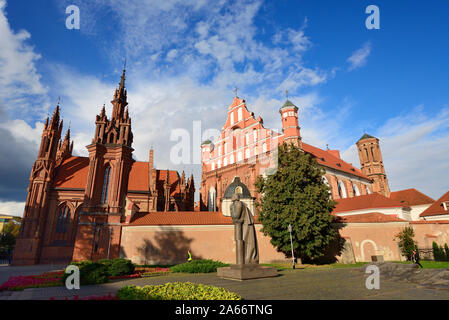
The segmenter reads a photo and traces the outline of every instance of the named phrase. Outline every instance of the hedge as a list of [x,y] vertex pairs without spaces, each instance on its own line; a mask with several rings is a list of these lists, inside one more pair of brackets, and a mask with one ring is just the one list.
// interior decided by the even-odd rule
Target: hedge
[[170,266],[170,271],[174,272],[195,273],[206,273],[217,272],[217,268],[229,266],[229,264],[226,264],[219,261],[210,260],[206,259],[200,260],[193,260],[193,261],[171,267]]

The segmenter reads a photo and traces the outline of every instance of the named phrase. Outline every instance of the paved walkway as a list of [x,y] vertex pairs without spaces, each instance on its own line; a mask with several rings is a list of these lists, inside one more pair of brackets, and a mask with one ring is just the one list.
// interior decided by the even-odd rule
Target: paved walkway
[[413,299],[432,300],[449,299],[449,290],[428,288],[408,282],[386,280],[381,277],[380,290],[368,290],[365,286],[366,275],[358,269],[311,269],[299,270],[282,270],[277,278],[272,278],[238,281],[227,280],[218,278],[215,274],[201,274],[197,275],[183,274],[171,274],[173,275],[113,282],[101,285],[89,286],[84,286],[79,290],[70,291],[63,287],[28,289],[21,292],[14,292],[0,297],[0,299],[16,300],[43,299],[55,298],[60,299],[77,295],[81,297],[92,295],[102,295],[113,294],[121,287],[127,285],[155,285],[179,281],[183,282],[187,281],[218,286],[239,294],[246,300],[266,300],[339,299],[347,300],[368,299]]

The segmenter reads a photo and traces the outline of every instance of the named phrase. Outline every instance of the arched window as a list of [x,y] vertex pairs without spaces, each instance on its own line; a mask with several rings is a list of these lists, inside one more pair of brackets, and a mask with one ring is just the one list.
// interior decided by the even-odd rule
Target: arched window
[[111,167],[108,165],[105,170],[103,187],[102,191],[101,202],[102,204],[106,204],[108,199],[108,193],[109,189],[110,177]]
[[354,184],[352,185],[353,189],[353,192],[354,196],[360,196],[360,192],[356,184]]
[[242,121],[243,117],[243,113],[242,108],[239,108],[238,111],[238,121]]
[[367,186],[366,189],[366,193],[367,195],[371,194],[371,192],[369,188]]
[[343,182],[339,180],[338,183],[338,191],[340,198],[347,198],[346,188],[345,187]]
[[214,187],[211,187],[209,191],[208,198],[208,211],[213,212],[217,211],[216,210],[216,191]]
[[68,232],[70,223],[70,210],[68,206],[66,205],[62,205],[59,210],[56,228],[56,233],[64,233]]

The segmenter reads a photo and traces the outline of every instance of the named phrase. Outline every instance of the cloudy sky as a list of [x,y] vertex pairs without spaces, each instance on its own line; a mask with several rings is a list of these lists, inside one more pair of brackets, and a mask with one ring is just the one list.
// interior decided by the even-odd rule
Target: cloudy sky
[[[289,90],[289,97],[300,109],[300,124],[304,141],[322,148],[340,149],[345,160],[360,166],[354,143],[366,132],[379,138],[391,189],[416,188],[436,199],[449,189],[449,36],[448,3],[440,1],[375,1],[380,10],[380,30],[368,30],[365,25],[367,1],[274,1],[252,0],[230,1],[216,0],[68,0],[0,0],[0,213],[22,215],[30,170],[36,156],[45,117],[52,113],[59,96],[65,125],[70,122],[77,155],[88,155],[85,146],[92,140],[95,116],[105,103],[110,115],[110,103],[126,57],[128,100],[134,135],[134,155],[137,160],[147,160],[149,147],[155,147],[157,168],[171,168],[194,173],[198,190],[201,171],[199,163],[175,165],[170,159],[170,151],[177,142],[169,140],[174,129],[192,130],[194,121],[201,121],[201,130],[222,128],[227,109],[234,96],[233,89],[238,86],[238,96],[247,100],[248,109],[263,118],[266,127],[278,129],[280,125],[279,107],[285,102],[285,90]],[[80,8],[80,30],[66,29],[66,7],[74,4]]]

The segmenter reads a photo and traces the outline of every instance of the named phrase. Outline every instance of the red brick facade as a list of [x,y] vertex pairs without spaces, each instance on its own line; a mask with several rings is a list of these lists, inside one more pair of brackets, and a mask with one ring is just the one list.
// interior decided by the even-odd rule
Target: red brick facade
[[201,199],[202,210],[220,211],[224,192],[235,176],[239,176],[244,184],[248,186],[251,194],[256,195],[255,183],[257,176],[265,174],[277,166],[272,156],[280,144],[287,142],[295,144],[314,157],[326,172],[324,181],[331,187],[331,195],[333,199],[340,199],[373,193],[373,180],[363,172],[341,159],[338,150],[323,150],[302,142],[298,118],[298,109],[289,99],[280,109],[282,128],[282,134],[263,127],[263,121],[261,117],[256,118],[247,108],[245,100],[235,97],[233,102],[228,108],[228,115],[220,137],[213,143],[209,141],[204,142],[202,146],[202,164]]

